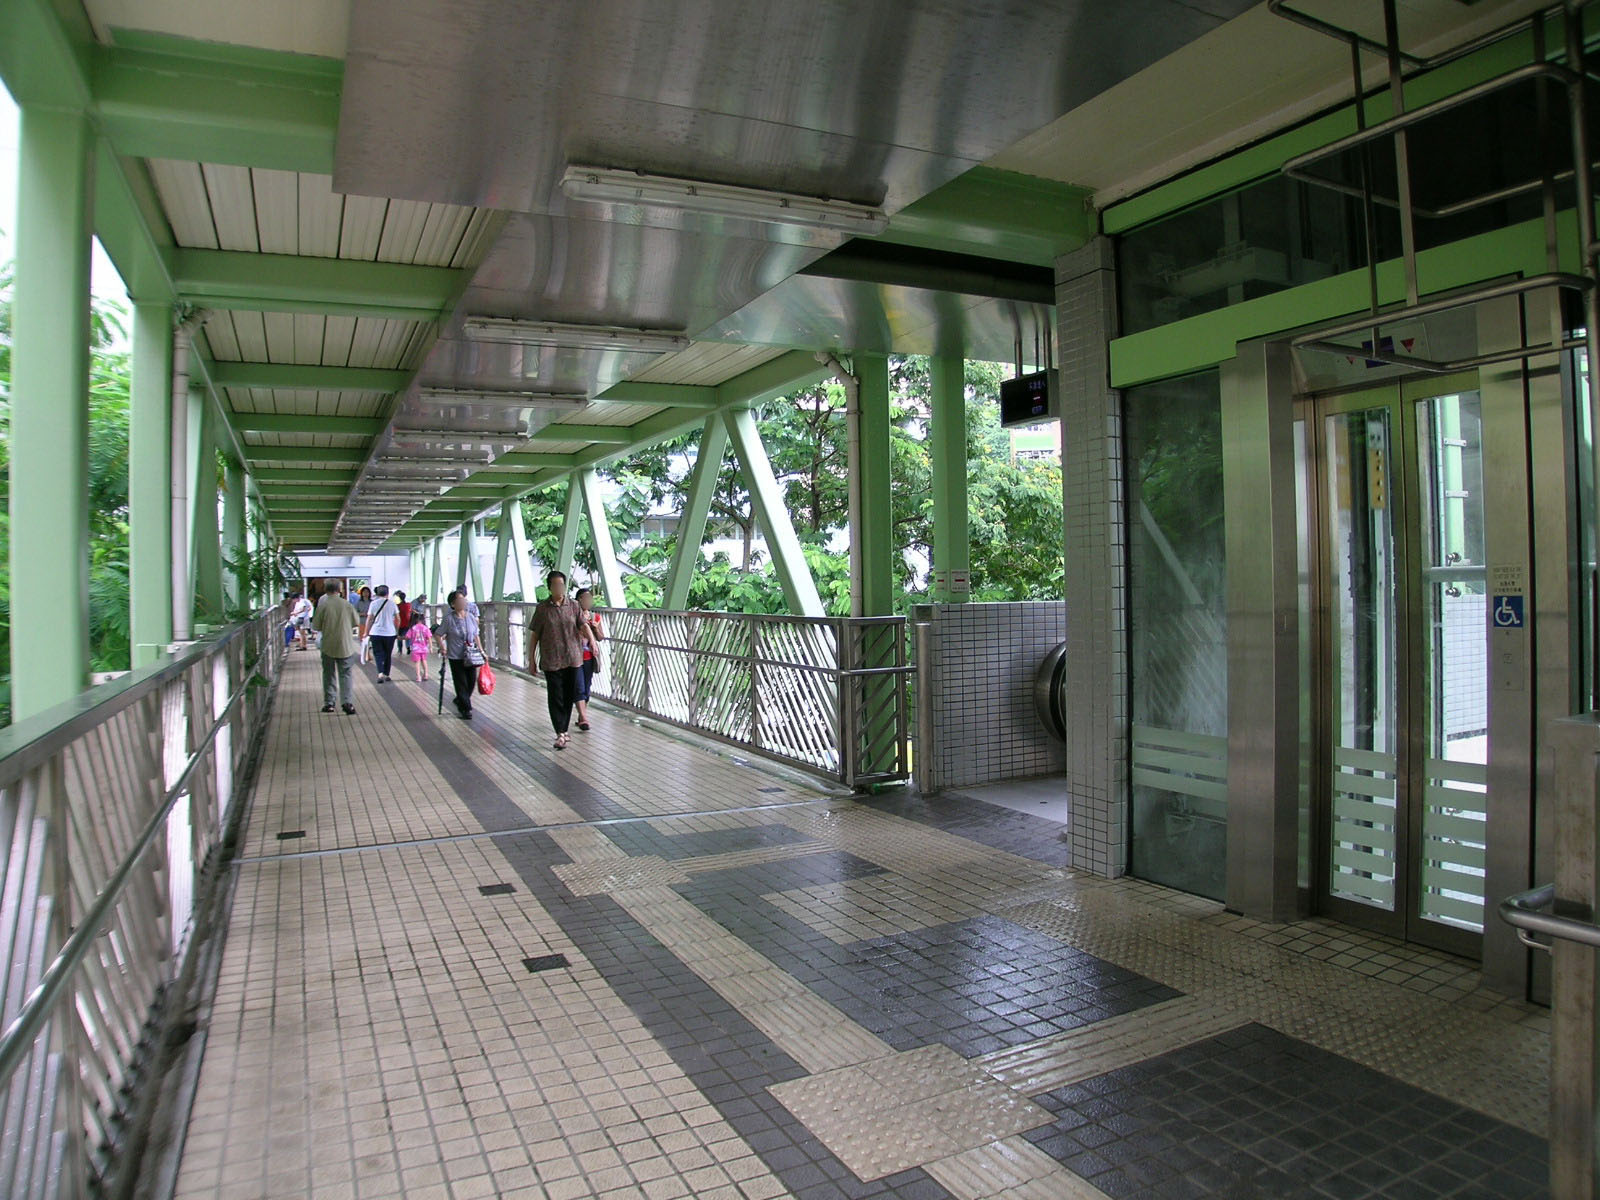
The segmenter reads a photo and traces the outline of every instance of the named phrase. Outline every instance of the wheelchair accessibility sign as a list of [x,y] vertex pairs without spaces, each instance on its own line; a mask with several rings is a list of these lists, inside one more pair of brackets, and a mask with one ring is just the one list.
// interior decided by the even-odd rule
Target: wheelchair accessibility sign
[[1492,626],[1499,629],[1524,629],[1524,596],[1520,594],[1498,594],[1492,596],[1491,613]]

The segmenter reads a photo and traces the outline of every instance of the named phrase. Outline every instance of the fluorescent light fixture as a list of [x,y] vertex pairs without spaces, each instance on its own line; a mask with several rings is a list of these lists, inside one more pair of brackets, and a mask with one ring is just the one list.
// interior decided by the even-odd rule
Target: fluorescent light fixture
[[[561,406],[582,405],[588,401],[588,396],[582,393],[546,391],[479,389],[424,388],[418,391],[419,400],[429,403],[471,405]],[[511,340],[506,338],[488,340]]]
[[574,165],[567,168],[560,184],[568,199],[598,203],[652,207],[749,220],[763,223],[835,232],[851,236],[875,237],[885,232],[889,221],[880,208],[823,198],[648,174],[637,171]]
[[666,353],[686,349],[691,343],[688,337],[676,332],[600,325],[557,324],[496,317],[470,316],[463,321],[463,334],[471,340],[519,345],[636,353]]

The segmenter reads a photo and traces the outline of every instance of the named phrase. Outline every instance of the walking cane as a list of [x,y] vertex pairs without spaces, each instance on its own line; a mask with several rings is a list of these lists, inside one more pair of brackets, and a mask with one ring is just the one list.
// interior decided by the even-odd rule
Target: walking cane
[[439,665],[439,685],[438,708],[438,715],[442,715],[445,666],[447,661],[441,654],[441,661]]

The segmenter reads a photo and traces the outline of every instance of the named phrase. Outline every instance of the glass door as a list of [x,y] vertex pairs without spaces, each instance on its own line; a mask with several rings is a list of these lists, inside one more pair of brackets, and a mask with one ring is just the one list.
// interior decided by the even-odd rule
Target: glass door
[[1483,529],[1482,425],[1478,393],[1466,388],[1443,393],[1436,382],[1426,395],[1392,388],[1325,403],[1318,418],[1322,550],[1321,761],[1319,899],[1329,915],[1460,953],[1478,954],[1484,904],[1488,630]]

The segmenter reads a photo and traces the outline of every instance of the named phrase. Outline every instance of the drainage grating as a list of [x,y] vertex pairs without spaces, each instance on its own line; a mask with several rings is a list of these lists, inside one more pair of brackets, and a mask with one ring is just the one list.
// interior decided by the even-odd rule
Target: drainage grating
[[486,896],[506,895],[514,893],[516,889],[512,883],[496,883],[487,885],[480,885],[478,889],[481,895]]
[[284,841],[304,838],[307,836],[305,830],[296,830],[279,832],[276,836],[278,841]]
[[570,963],[564,954],[554,954],[545,956],[524,958],[522,963],[531,974],[550,970],[570,968]]

